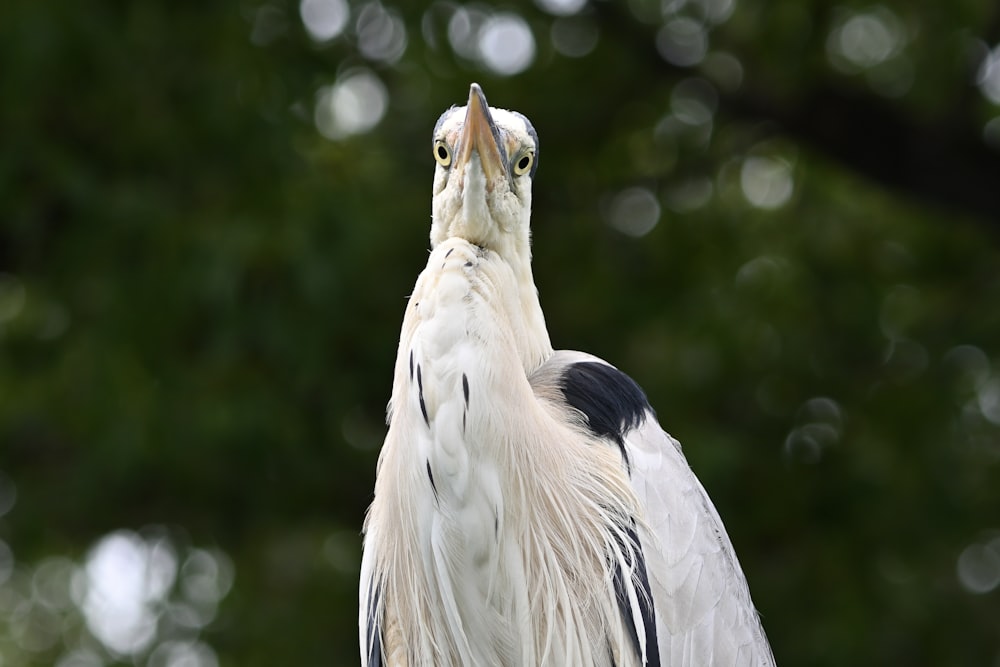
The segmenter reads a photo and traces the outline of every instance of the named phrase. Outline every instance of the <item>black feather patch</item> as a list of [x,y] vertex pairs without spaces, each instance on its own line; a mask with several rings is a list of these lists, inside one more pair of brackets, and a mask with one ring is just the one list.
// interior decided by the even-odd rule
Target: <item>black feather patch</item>
[[369,594],[367,620],[367,645],[368,663],[369,667],[382,667],[381,627],[380,619],[376,618],[377,611],[380,599],[380,588],[372,585],[369,590]]
[[420,364],[417,364],[417,372],[418,394],[419,403],[423,418],[426,424],[429,426],[429,418],[423,393],[422,376],[422,368]]
[[537,132],[529,120],[522,114],[515,111],[514,114],[520,117],[524,122],[527,130],[534,144],[535,154],[535,158],[530,173],[530,178],[534,178],[538,163],[539,143]]
[[431,467],[429,460],[426,460],[426,468],[427,474],[434,494],[436,500],[438,495]]
[[[637,560],[635,564],[638,606],[644,633],[647,657],[643,667],[661,667],[655,621],[655,611],[644,558],[638,536],[633,526],[624,530],[630,543],[629,548],[618,542],[623,554],[634,554]],[[616,559],[613,582],[617,601],[638,658],[642,657],[636,620],[629,599],[627,582],[620,563]]]
[[586,416],[589,430],[597,436],[610,439],[618,445],[627,467],[629,463],[624,443],[625,433],[643,424],[647,411],[653,412],[643,391],[633,379],[616,368],[599,362],[578,362],[567,367],[560,381],[560,388],[568,404]]

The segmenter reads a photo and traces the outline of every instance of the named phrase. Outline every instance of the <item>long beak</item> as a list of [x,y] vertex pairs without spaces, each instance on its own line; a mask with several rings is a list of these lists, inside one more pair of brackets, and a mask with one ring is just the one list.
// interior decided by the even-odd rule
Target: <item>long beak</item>
[[459,141],[459,148],[456,167],[466,168],[474,151],[479,155],[482,168],[488,183],[492,183],[497,178],[507,175],[506,154],[500,143],[500,133],[490,113],[484,93],[478,84],[473,83],[470,88],[470,92],[462,134]]

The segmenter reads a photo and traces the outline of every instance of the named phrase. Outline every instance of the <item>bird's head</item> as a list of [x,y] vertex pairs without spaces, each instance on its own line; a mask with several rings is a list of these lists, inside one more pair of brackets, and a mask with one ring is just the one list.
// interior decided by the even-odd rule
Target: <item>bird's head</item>
[[448,238],[459,237],[504,255],[528,252],[532,181],[537,163],[538,141],[536,132],[528,119],[516,112],[489,107],[480,85],[472,83],[467,106],[449,108],[438,120],[433,134],[433,155],[436,162],[433,190],[431,245],[435,246]]

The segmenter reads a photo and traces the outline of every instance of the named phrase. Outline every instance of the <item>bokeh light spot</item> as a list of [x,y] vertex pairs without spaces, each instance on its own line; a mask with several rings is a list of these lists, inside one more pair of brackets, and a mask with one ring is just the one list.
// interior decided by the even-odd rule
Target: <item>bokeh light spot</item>
[[786,460],[796,463],[809,464],[816,464],[821,460],[823,451],[820,444],[806,428],[796,428],[789,432],[783,446],[783,454]]
[[[26,300],[26,292],[22,283],[13,275],[4,273],[0,273],[0,325],[13,319],[21,312]],[[0,511],[0,515],[4,512]]]
[[911,285],[899,284],[892,287],[884,298],[880,309],[879,320],[880,329],[887,338],[891,340],[904,338],[909,330],[920,317],[923,311],[923,299],[919,290]]
[[708,48],[708,38],[707,33],[703,25],[693,19],[685,17],[680,17],[671,20],[664,24],[657,33],[656,44],[659,54],[668,62],[679,67],[688,67],[696,65],[704,59]]
[[800,406],[796,417],[798,425],[790,431],[785,440],[783,450],[785,458],[791,462],[811,465],[819,463],[827,449],[837,444],[841,436],[843,425],[842,411],[838,403],[830,397],[818,396],[808,400]]
[[[0,585],[8,581],[13,573],[14,569],[15,560],[13,552],[5,541],[0,540]],[[0,603],[0,607],[4,606]]]
[[251,43],[257,46],[266,46],[284,35],[288,28],[288,20],[282,8],[271,4],[266,4],[256,9],[253,16],[253,24],[250,37]]
[[183,564],[180,573],[180,579],[181,589],[188,600],[196,603],[215,606],[229,591],[233,582],[233,568],[228,558],[223,554],[200,549],[193,549]]
[[300,4],[300,15],[307,32],[312,39],[319,42],[329,41],[340,35],[345,28],[350,15],[350,10],[345,0],[303,0]]
[[660,217],[661,211],[660,205],[654,194],[646,188],[639,187],[627,188],[614,196],[610,204],[608,212],[608,222],[615,229],[629,236],[636,237],[641,237],[649,233],[656,225]]
[[798,414],[798,419],[812,423],[820,423],[828,425],[839,435],[843,422],[843,416],[841,407],[834,399],[823,396],[818,396],[807,400],[800,408]]
[[450,44],[458,55],[468,60],[475,60],[479,58],[479,48],[478,37],[481,27],[487,22],[488,14],[479,8],[473,7],[458,7],[449,19],[447,31]]
[[743,82],[744,70],[742,63],[733,55],[727,52],[713,51],[706,56],[700,65],[700,70],[724,91],[733,92],[739,89]]
[[736,3],[735,0],[695,0],[695,4],[705,21],[711,24],[720,24],[728,20],[735,8]]
[[550,14],[557,16],[569,16],[577,13],[586,5],[586,0],[535,0],[537,6]]
[[993,539],[987,543],[977,543],[967,546],[958,557],[956,566],[958,581],[967,592],[975,594],[984,594],[989,593],[1000,586],[1000,537]]
[[942,356],[942,364],[946,371],[952,376],[956,392],[962,395],[967,395],[977,391],[990,378],[991,370],[991,363],[985,352],[980,348],[973,345],[963,344],[951,348]]
[[[23,654],[59,653],[47,655],[42,662],[60,667],[102,667],[107,664],[163,665],[169,667],[217,667],[214,651],[196,638],[215,617],[219,602],[231,589],[234,577],[233,566],[228,556],[219,550],[188,547],[181,552],[162,527],[148,527],[139,532],[120,530],[105,535],[92,546],[81,562],[62,556],[47,557],[34,564],[15,564],[13,552],[0,540],[0,624],[5,622],[15,661]],[[0,650],[0,667],[7,656]]]
[[773,293],[783,280],[788,270],[788,262],[784,258],[767,255],[760,255],[746,262],[737,270],[734,280],[735,286],[745,293],[766,295]]
[[383,83],[374,74],[367,70],[354,70],[343,77],[331,86],[326,86],[319,89],[314,114],[314,121],[319,132],[328,139],[337,140],[356,134],[367,132],[376,126],[385,114],[388,103],[388,93]]
[[361,10],[356,21],[356,29],[358,40],[358,48],[361,54],[368,59],[390,64],[398,61],[402,56],[407,46],[407,35],[405,25],[401,17],[395,10],[387,9],[379,2],[369,2]]
[[82,605],[87,624],[93,634],[109,649],[120,655],[136,654],[146,649],[155,638],[159,605],[174,582],[177,570],[177,559],[171,546],[164,540],[148,541],[129,531],[118,531],[102,539],[91,551],[84,566],[86,591]]
[[218,660],[214,651],[207,644],[197,641],[187,641],[173,640],[164,642],[158,646],[150,655],[147,663],[148,667],[218,667]]
[[16,606],[9,618],[9,630],[12,637],[19,646],[29,652],[40,652],[45,651],[53,647],[59,639],[61,630],[59,617],[52,611],[32,600],[25,600]]
[[577,17],[561,17],[554,20],[550,32],[550,38],[556,51],[568,57],[578,58],[586,56],[597,46],[600,35],[599,27],[597,23],[585,17]]
[[794,184],[791,164],[784,159],[771,157],[753,156],[744,160],[740,173],[740,182],[743,194],[749,203],[758,208],[771,210],[779,208],[788,202],[794,190]]
[[83,648],[79,648],[68,652],[62,656],[54,667],[104,667],[105,661],[94,650]]
[[17,497],[17,489],[15,484],[11,478],[2,471],[0,471],[0,518],[12,510],[16,503]]
[[1000,105],[1000,45],[997,46],[986,53],[983,58],[977,71],[976,82],[984,96],[993,103]]
[[488,68],[498,74],[508,76],[522,72],[530,66],[535,57],[535,40],[527,23],[520,16],[509,13],[499,13],[486,20],[479,32],[479,53],[482,63]]
[[684,213],[694,211],[703,207],[711,200],[714,190],[712,181],[708,178],[692,178],[669,187],[664,194],[667,206],[672,210],[679,213]]
[[44,560],[35,567],[32,578],[33,598],[50,609],[61,610],[69,608],[73,605],[70,588],[75,569],[74,563],[66,557],[52,557]]
[[712,123],[718,103],[718,95],[711,83],[701,78],[690,78],[681,81],[675,86],[671,94],[671,110],[676,118],[687,125],[700,126]]
[[978,396],[978,405],[981,412],[985,418],[994,424],[1000,425],[1000,378],[994,378],[986,383],[979,389]]
[[830,32],[826,46],[830,62],[838,69],[849,72],[874,67],[883,63],[900,52],[907,41],[900,19],[884,6],[878,6],[869,11],[856,13],[845,14]]
[[987,144],[997,150],[1000,150],[1000,116],[991,119],[984,125],[983,132],[983,139]]
[[370,418],[360,406],[356,406],[345,414],[341,427],[341,433],[348,445],[363,451],[374,451],[380,447],[384,436],[381,423]]

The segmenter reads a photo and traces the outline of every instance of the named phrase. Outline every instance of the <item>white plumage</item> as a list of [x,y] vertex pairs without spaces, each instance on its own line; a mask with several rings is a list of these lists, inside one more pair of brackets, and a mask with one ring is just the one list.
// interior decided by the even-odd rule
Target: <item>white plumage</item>
[[435,172],[430,257],[416,284],[405,313],[396,362],[387,436],[380,456],[374,499],[367,516],[359,598],[359,622],[362,666],[447,666],[773,665],[773,660],[734,552],[713,504],[688,466],[678,444],[660,428],[641,390],[630,378],[594,356],[552,349],[531,272],[529,220],[538,141],[530,122],[518,113],[489,108],[479,86],[472,84],[468,106],[447,110],[434,129]]

